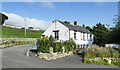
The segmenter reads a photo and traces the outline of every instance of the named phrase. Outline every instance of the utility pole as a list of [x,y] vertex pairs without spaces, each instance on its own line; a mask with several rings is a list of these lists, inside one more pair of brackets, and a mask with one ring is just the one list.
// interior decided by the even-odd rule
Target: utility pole
[[26,37],[26,19],[24,20],[25,24],[25,39]]

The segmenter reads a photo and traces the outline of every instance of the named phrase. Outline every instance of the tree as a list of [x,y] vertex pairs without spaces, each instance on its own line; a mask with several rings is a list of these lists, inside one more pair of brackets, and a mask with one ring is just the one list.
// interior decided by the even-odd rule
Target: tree
[[98,25],[97,23],[95,27],[94,25],[92,32],[94,35],[94,44],[96,44],[100,46],[102,46],[107,43],[107,39],[109,38],[107,38],[109,31],[105,26],[103,23],[102,25],[99,21]]
[[118,21],[118,17],[119,16],[114,16],[117,17],[117,18],[113,19],[113,24],[114,22],[115,26],[111,28],[111,32],[109,33],[110,37],[111,40],[108,42],[113,43],[120,44],[120,40],[119,42],[120,38],[120,21]]
[[8,16],[4,15],[6,14],[0,13],[0,25],[3,25],[6,19],[7,20],[8,20]]
[[91,28],[88,26],[84,27],[89,30],[91,33],[93,31],[92,28]]

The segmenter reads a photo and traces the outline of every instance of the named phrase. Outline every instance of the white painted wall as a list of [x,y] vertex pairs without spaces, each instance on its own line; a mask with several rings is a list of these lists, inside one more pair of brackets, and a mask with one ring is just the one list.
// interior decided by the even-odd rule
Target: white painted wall
[[[81,44],[84,45],[84,44],[86,45],[86,44],[89,44],[91,46],[93,42],[93,38],[94,37],[92,33],[92,37],[90,38],[90,34],[88,34],[88,39],[87,39],[87,33],[85,33],[85,41],[83,41],[83,32],[80,32],[78,31],[76,32],[76,39],[74,39],[74,30],[69,30],[68,28],[62,24],[58,22],[57,22],[56,23],[54,22],[42,35],[48,36],[48,37],[51,35],[52,35],[53,37],[55,37],[54,32],[53,32],[54,30],[59,30],[59,40],[58,41],[62,40],[63,41],[69,40],[69,38],[72,38],[76,42],[77,45],[81,45]],[[70,32],[70,35],[69,35],[69,32]],[[90,40],[91,39],[91,40]]]
[[64,41],[69,40],[69,29],[60,23],[58,22],[54,23],[41,35],[43,35],[48,36],[48,38],[51,34],[54,38],[55,36],[53,31],[55,30],[59,30],[59,41],[62,40]]
[[92,45],[93,41],[93,36],[94,38],[93,34],[91,38],[92,40],[90,42],[90,34],[88,34],[88,40],[87,37],[87,33],[85,33],[85,41],[83,41],[83,32],[81,32],[77,31],[76,34],[76,38],[78,39],[74,39],[74,30],[70,30],[70,38],[71,38],[75,41],[77,45],[82,45],[80,44],[84,45],[82,44],[88,44]]

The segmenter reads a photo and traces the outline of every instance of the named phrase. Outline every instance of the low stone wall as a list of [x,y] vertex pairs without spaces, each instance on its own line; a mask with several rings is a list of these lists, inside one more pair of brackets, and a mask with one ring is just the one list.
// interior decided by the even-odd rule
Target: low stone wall
[[[0,48],[11,47],[12,46],[19,45],[28,44],[25,42],[33,42],[37,40],[34,38],[0,38]],[[11,41],[15,41],[15,43],[4,44],[1,43],[9,42],[13,42]],[[21,43],[16,43],[17,42],[21,42]],[[22,43],[23,42],[24,40],[24,43]]]
[[42,58],[46,60],[53,60],[64,57],[68,56],[73,55],[73,51],[68,52],[70,53],[57,53],[57,52],[52,54],[46,53],[42,53],[42,52],[35,55],[38,56],[40,58]]
[[35,56],[39,56],[37,57],[42,58],[46,60],[53,60],[67,56],[73,55],[73,51],[69,51],[69,53],[66,53],[65,50],[64,45],[62,48],[62,52],[58,52],[54,53],[53,50],[53,48],[51,46],[49,49],[49,53],[42,53],[42,52],[35,54]]
[[108,60],[108,63],[111,64],[112,59],[114,61],[118,59],[114,58],[103,58],[97,57],[95,58],[88,58],[88,60],[93,61],[98,61],[102,59],[104,60]]
[[0,41],[0,43],[4,42],[17,41],[36,41],[36,38],[1,38]]

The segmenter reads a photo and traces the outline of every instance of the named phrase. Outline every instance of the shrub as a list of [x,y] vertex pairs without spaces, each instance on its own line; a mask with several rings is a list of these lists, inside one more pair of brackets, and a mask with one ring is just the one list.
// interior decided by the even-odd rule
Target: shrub
[[112,61],[112,64],[119,66],[120,66],[120,61]]
[[84,63],[88,63],[88,59],[86,55],[84,58]]
[[52,47],[53,47],[53,51],[56,52],[62,52],[62,48],[64,45],[65,49],[65,53],[66,51],[68,54],[68,52],[73,50],[76,49],[76,43],[71,39],[67,41],[61,42],[62,41],[58,42],[55,42],[55,38],[51,36],[48,38],[49,37],[42,38],[37,40],[38,44],[37,42],[37,51],[40,52],[49,52],[49,48]]
[[95,46],[88,48],[89,49],[85,51],[87,52],[85,52],[87,57],[90,58],[102,57],[100,58],[108,57],[119,58],[119,52],[114,50],[115,49],[109,48],[105,48],[101,47],[103,48],[97,47],[93,47]]
[[[91,46],[93,47],[88,48],[85,53],[84,59],[84,63],[90,63],[97,64],[108,65],[116,65],[120,66],[120,61],[112,61],[112,64],[110,64],[107,62],[109,61],[105,59],[103,60],[104,57],[110,58],[114,58],[118,60],[119,58],[119,52],[114,50],[115,49],[109,48],[103,48],[102,46],[102,48],[95,46]],[[97,57],[100,57],[102,59],[100,60],[95,61],[93,60],[94,61],[89,60],[89,58],[93,58],[92,59]]]

